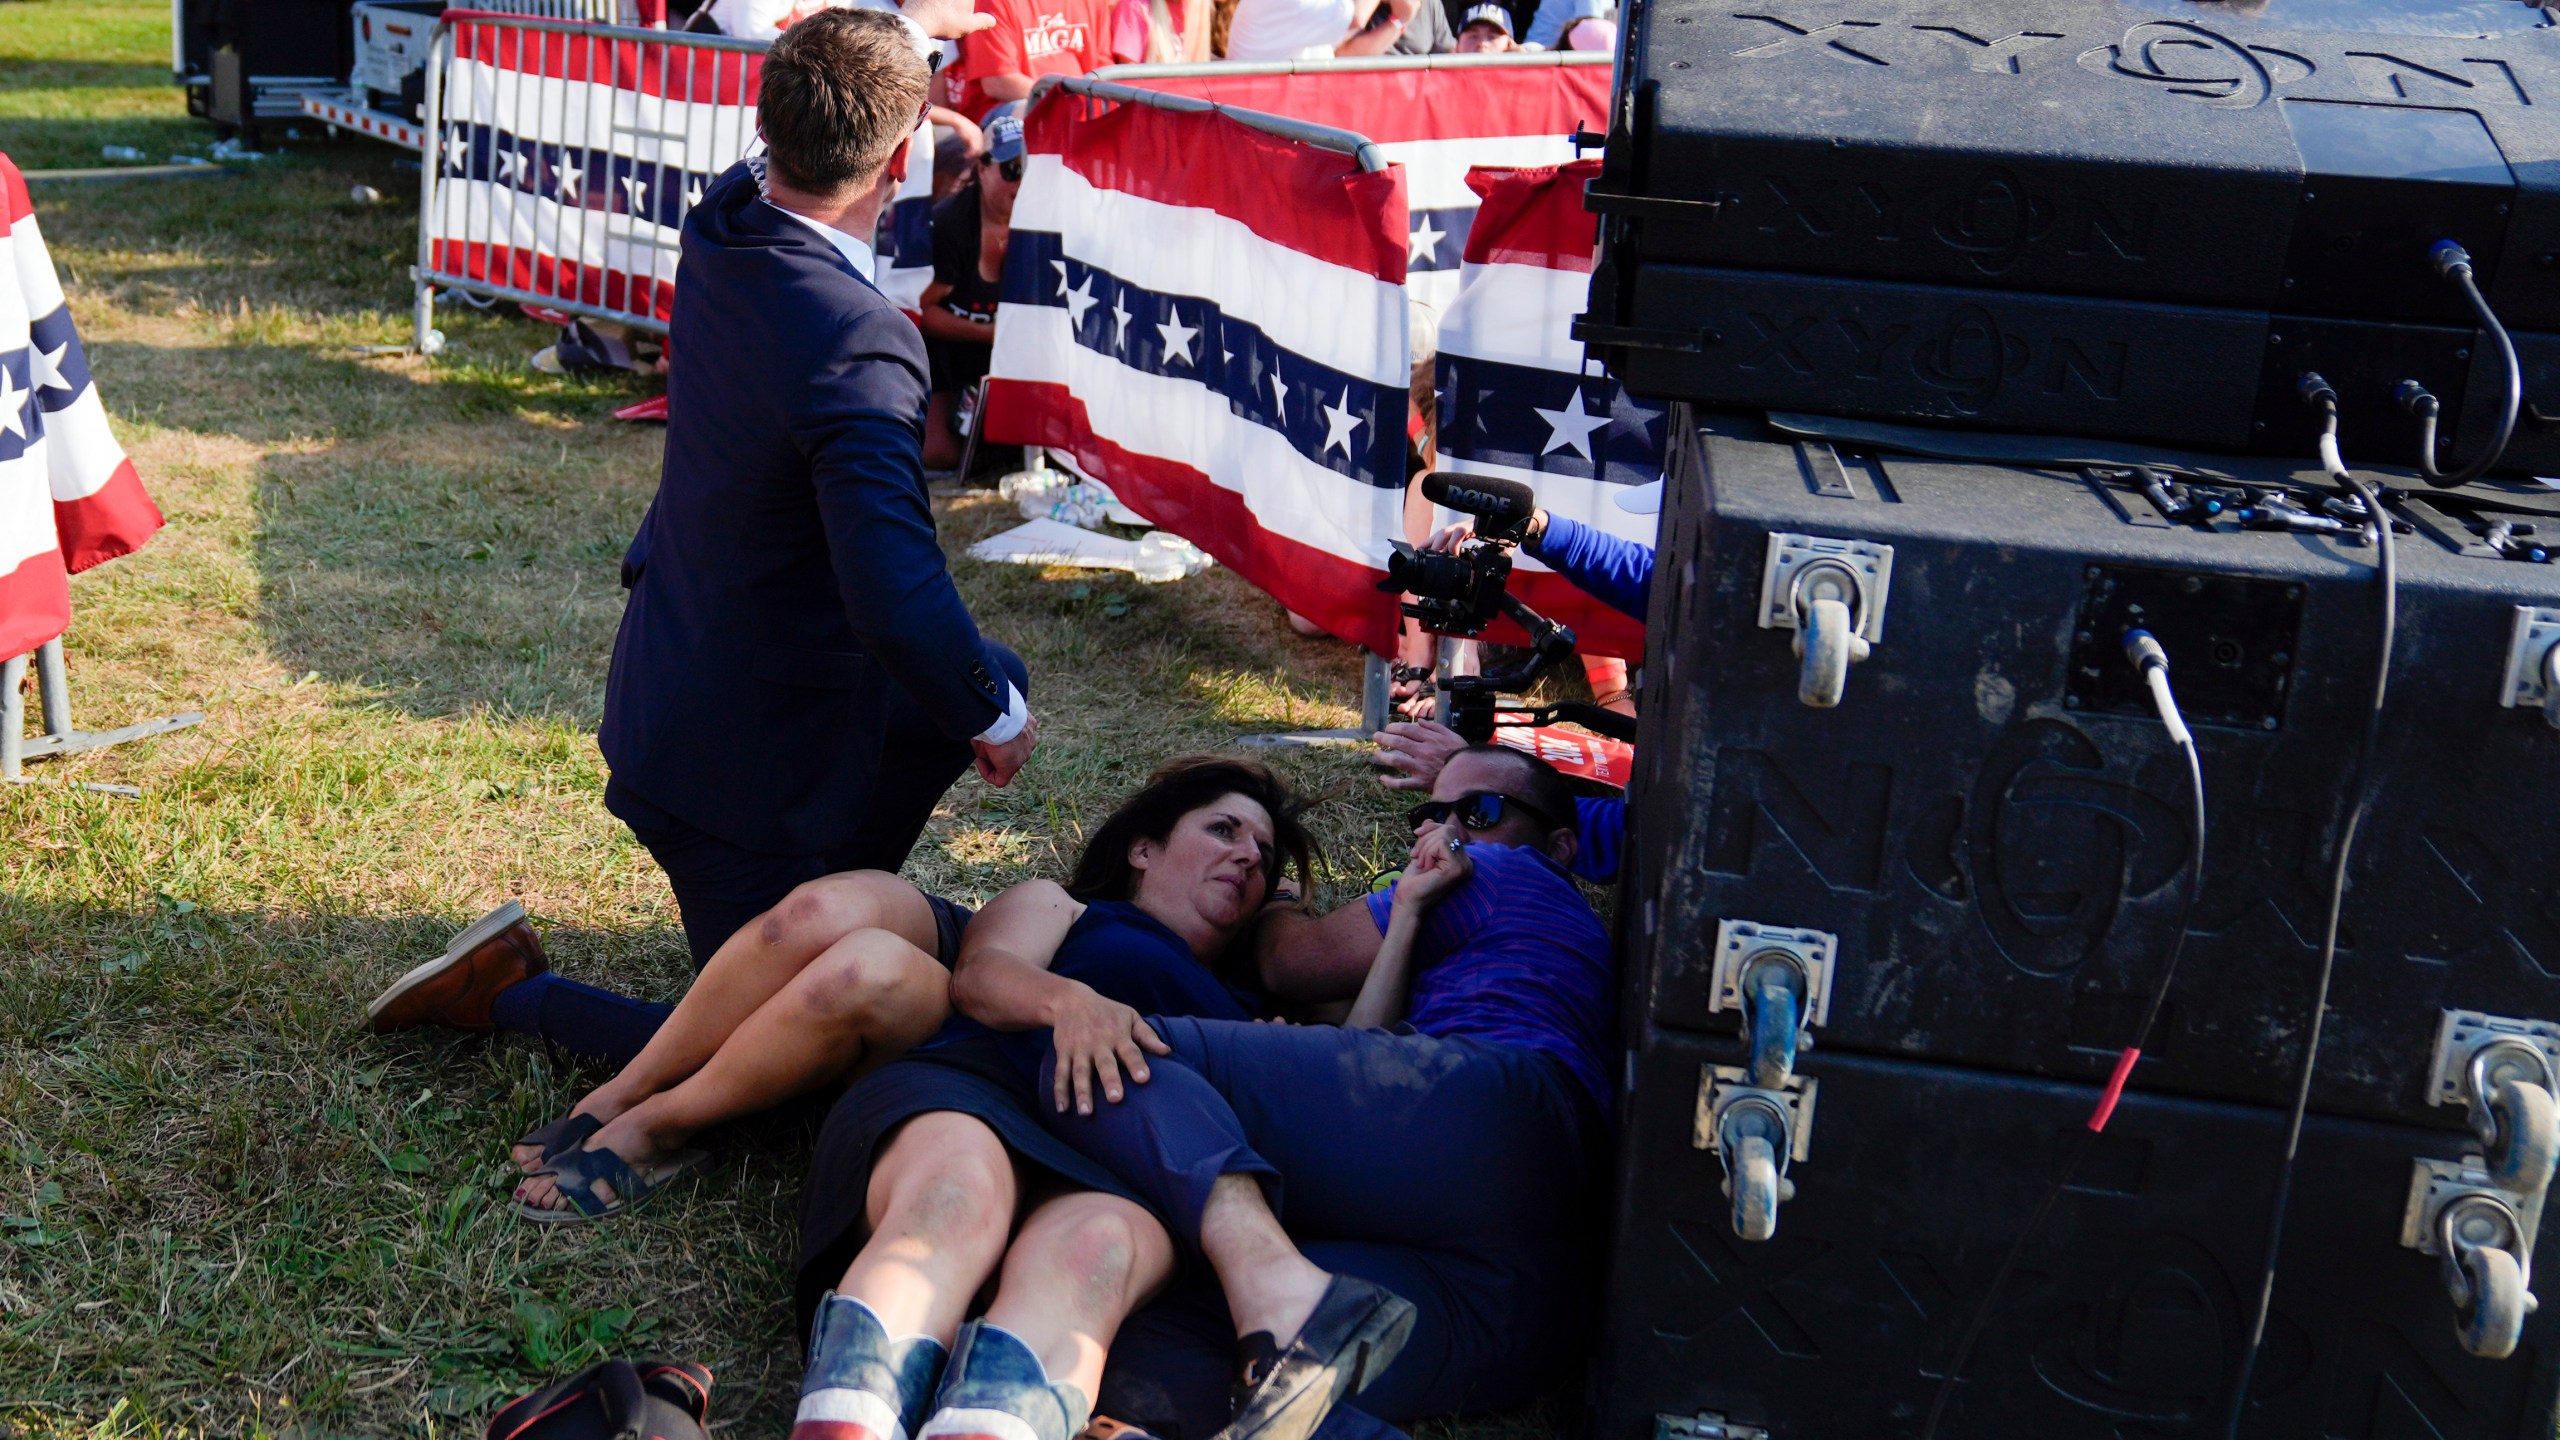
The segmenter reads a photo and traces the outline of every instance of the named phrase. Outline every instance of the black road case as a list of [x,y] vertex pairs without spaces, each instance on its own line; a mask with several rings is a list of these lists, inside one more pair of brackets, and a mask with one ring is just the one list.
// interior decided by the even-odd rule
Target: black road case
[[[2135,1085],[2257,1103],[2287,1101],[2311,995],[2336,839],[2382,631],[2375,550],[2331,536],[2169,524],[2133,489],[2074,468],[2024,469],[1842,450],[1821,440],[1680,417],[1649,645],[1636,895],[1643,1012],[1664,1028],[1734,1032],[1737,1014],[1716,1002],[1716,936],[1724,921],[1809,929],[1838,937],[1824,1045],[2067,1078],[2105,1078],[2170,947],[2194,841],[2186,773],[2119,642],[2136,617],[2160,636],[2203,762],[2209,813],[2204,879],[2174,991]],[[2432,1100],[2432,1052],[2444,1010],[2560,1019],[2560,735],[2538,707],[2502,704],[2523,614],[2560,607],[2560,566],[2463,553],[2416,528],[2400,537],[2395,675],[2375,770],[2376,800],[2356,849],[2315,1109],[2451,1128],[2463,1112]],[[1891,548],[1875,641],[1834,709],[1801,704],[1794,629],[1761,626],[1775,553],[1789,536]],[[2232,475],[2297,479],[2290,465],[2216,460]],[[2511,502],[2560,509],[2549,493]]]
[[[1642,1054],[1631,1115],[1593,1440],[1688,1440],[1722,1419],[1782,1440],[1907,1440],[1916,1434],[1970,1312],[2095,1096],[2092,1088],[1923,1064],[1816,1052],[1804,1065],[1819,1087],[1813,1138],[1775,1239],[1744,1244],[1728,1226],[1718,1159],[1695,1145],[1693,1098],[1715,1053],[1682,1036],[1656,1032]],[[2274,1110],[2137,1095],[2122,1104],[2094,1154],[2005,1289],[1944,1421],[1943,1440],[2104,1440],[2219,1435],[2255,1300],[2270,1169],[2285,1118]],[[2452,1157],[2461,1146],[2443,1132],[2317,1119],[2307,1128],[2288,1251],[2243,1433],[2251,1440],[2550,1440],[2557,1378],[2552,1314],[2536,1315],[2511,1359],[2481,1360],[2456,1345],[2437,1262],[2397,1244],[2412,1160]]]
[[[2377,550],[2338,534],[2255,530],[2196,506],[2289,485],[2316,511],[2319,473],[2283,463],[1672,408],[1629,857],[1620,908],[1631,1046],[1598,1440],[1701,1440],[1723,1423],[1780,1440],[1910,1440],[1965,1319],[2128,1045],[2179,928],[2195,833],[2185,768],[2123,647],[2128,628],[2157,635],[2200,756],[2208,804],[2200,887],[2175,985],[2118,1110],[1992,1319],[1945,1440],[2212,1434],[2238,1365],[2314,982],[2334,860],[2383,628]],[[2354,865],[2277,1306],[2246,1437],[2549,1437],[2560,1358],[2539,1318],[2504,1359],[2449,1293],[2442,1224],[2505,1205],[2505,1301],[2521,1297],[2556,1131],[2550,1100],[2560,1039],[2560,708],[2560,572],[2513,538],[2560,525],[2560,496],[2509,484],[2394,500],[2399,576],[2393,678]],[[2541,1167],[2507,1164],[2473,1129],[2471,1055],[2506,1056],[2541,1098],[2498,1092]],[[1792,996],[1754,1005],[1752,969],[1774,955],[1796,969]]]
[[[2415,378],[2441,400],[2449,451],[2467,454],[2505,380],[2466,300],[2429,259],[2439,239],[2464,245],[2493,304],[2534,351],[2559,345],[2560,157],[2560,32],[2541,8],[2498,0],[1909,0],[1868,13],[1810,0],[1737,6],[1653,0],[1631,8],[1604,173],[1590,195],[1603,235],[1584,335],[1637,392],[1740,408],[1785,408],[2273,453],[2306,454],[2311,422],[2288,388],[2305,367],[2327,373],[2368,453],[2411,464],[2418,432],[2393,390]],[[2511,460],[2520,469],[2560,450],[2537,433]],[[2560,413],[2560,391],[2534,392],[2542,411]]]

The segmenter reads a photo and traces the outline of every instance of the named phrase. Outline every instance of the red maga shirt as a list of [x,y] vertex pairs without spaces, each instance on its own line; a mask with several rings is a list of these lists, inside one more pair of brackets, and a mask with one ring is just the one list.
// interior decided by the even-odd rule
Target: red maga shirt
[[978,120],[998,102],[981,91],[978,80],[990,74],[1017,74],[1036,78],[1049,74],[1080,75],[1135,56],[1116,56],[1113,43],[1114,7],[1110,0],[976,0],[976,12],[995,17],[994,28],[970,35],[961,42],[961,56],[953,65],[958,110]]

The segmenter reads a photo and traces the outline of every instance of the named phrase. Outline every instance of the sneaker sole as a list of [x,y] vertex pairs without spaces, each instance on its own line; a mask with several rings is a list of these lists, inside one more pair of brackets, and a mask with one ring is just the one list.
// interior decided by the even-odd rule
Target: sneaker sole
[[444,953],[409,970],[370,1003],[367,1010],[368,1023],[377,1019],[384,1010],[408,993],[460,961],[489,939],[528,918],[520,902],[511,899],[491,910],[453,937]]

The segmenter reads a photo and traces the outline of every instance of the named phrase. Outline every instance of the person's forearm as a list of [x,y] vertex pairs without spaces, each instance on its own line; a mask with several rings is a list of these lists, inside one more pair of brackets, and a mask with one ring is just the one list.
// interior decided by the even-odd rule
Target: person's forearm
[[993,326],[966,319],[938,306],[928,305],[920,311],[919,328],[927,338],[956,343],[991,345]]
[[1033,79],[1026,75],[1000,72],[981,77],[977,82],[981,93],[999,102],[1027,99],[1033,87]]
[[951,986],[954,1008],[992,1029],[1007,1031],[1033,1030],[1050,1027],[1060,1006],[1091,992],[1090,987],[1014,957],[998,952],[964,957],[952,977]]
[[1353,903],[1321,917],[1298,907],[1276,907],[1265,915],[1256,938],[1257,969],[1265,990],[1275,998],[1302,1003],[1340,1002],[1356,996],[1372,966],[1380,940],[1380,927],[1373,921],[1366,903]]
[[1344,1024],[1345,1028],[1384,1028],[1402,1021],[1409,1010],[1413,948],[1422,917],[1417,906],[1397,905],[1391,911],[1378,954]]
[[1386,0],[1355,0],[1355,18],[1350,28],[1330,47],[1337,57],[1381,54],[1401,31],[1401,27],[1389,27],[1381,23],[1391,14]]
[[1549,516],[1542,510],[1543,527],[1535,527],[1525,547],[1529,554],[1566,577],[1572,584],[1617,610],[1640,620],[1645,619],[1654,555],[1651,549],[1565,517]]

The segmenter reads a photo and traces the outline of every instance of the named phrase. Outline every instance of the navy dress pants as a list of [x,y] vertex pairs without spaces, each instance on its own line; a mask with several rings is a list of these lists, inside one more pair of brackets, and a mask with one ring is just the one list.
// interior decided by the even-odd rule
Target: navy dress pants
[[1591,1317],[1596,1251],[1592,1201],[1601,1163],[1599,1106],[1557,1060],[1522,1048],[1410,1033],[1150,1017],[1174,1053],[1151,1063],[1151,1079],[1087,1118],[1042,1108],[1044,1124],[1130,1183],[1170,1227],[1194,1278],[1133,1316],[1115,1341],[1098,1409],[1170,1440],[1203,1440],[1225,1424],[1234,1369],[1234,1330],[1217,1287],[1200,1279],[1199,1226],[1211,1187],[1222,1174],[1256,1175],[1283,1223],[1315,1264],[1375,1282],[1417,1306],[1417,1328],[1400,1357],[1350,1406],[1338,1407],[1319,1433],[1327,1440],[1393,1435],[1385,1421],[1523,1405],[1570,1376]]
[[[615,779],[608,782],[604,804],[650,852],[670,881],[697,972],[738,931],[805,882],[849,870],[874,869],[898,873],[940,799],[975,760],[969,741],[951,739],[900,689],[886,707],[881,759],[860,825],[847,844],[816,854],[774,853],[723,840],[671,814]],[[564,1052],[619,1068],[639,1054],[673,1008],[547,974],[500,991],[492,1006],[493,1021],[503,1030],[537,1035]],[[1013,651],[991,645],[1011,681],[1029,695],[1026,669]],[[776,809],[793,803],[794,797],[776,796]]]

